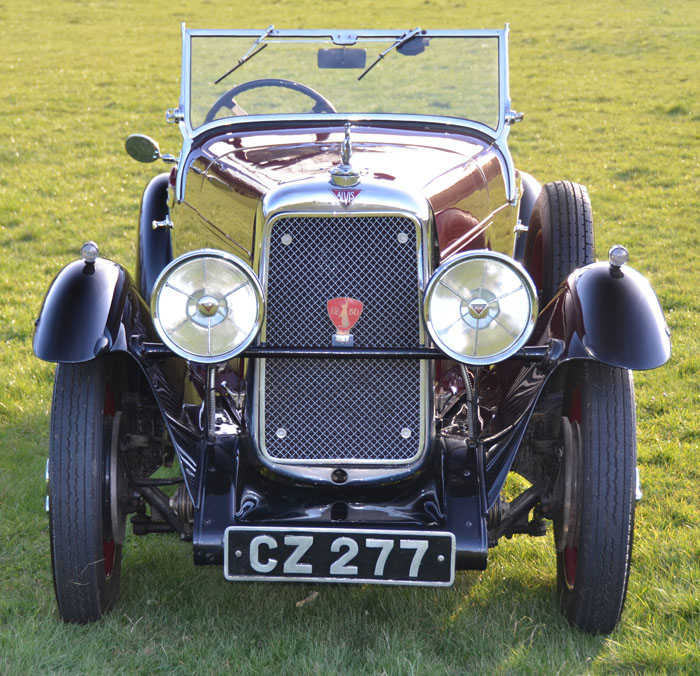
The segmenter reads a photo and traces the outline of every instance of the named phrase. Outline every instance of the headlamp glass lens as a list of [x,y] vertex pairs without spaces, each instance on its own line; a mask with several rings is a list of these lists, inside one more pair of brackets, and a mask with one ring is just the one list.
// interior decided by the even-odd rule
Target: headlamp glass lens
[[242,262],[223,252],[208,251],[189,254],[173,262],[161,275],[157,283],[152,303],[157,326],[164,342],[180,355],[191,359],[208,362],[223,361],[243,350],[254,338],[260,326],[262,311],[262,294],[259,283],[253,272]]
[[514,261],[494,252],[475,252],[461,255],[442,265],[432,277],[426,291],[426,324],[437,345],[449,355],[465,363],[476,364],[496,363],[510,356],[525,343],[533,327],[536,314],[536,294],[533,283],[525,271]]

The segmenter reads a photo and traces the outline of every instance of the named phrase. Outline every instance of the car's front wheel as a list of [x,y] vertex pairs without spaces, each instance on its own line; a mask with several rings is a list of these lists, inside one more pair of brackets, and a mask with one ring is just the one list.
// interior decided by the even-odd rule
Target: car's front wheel
[[81,364],[59,364],[56,369],[51,420],[51,433],[49,459],[49,513],[52,565],[55,590],[59,612],[64,621],[82,623],[96,620],[112,606],[118,594],[125,523],[123,500],[124,475],[119,450],[119,431],[121,416],[116,382],[104,358]]
[[635,493],[636,442],[634,396],[631,374],[627,370],[587,361],[574,366],[565,394],[564,415],[562,419],[562,457],[557,484],[558,498],[553,520],[557,560],[557,587],[561,610],[570,623],[589,633],[610,633],[619,621],[626,594],[633,536]]

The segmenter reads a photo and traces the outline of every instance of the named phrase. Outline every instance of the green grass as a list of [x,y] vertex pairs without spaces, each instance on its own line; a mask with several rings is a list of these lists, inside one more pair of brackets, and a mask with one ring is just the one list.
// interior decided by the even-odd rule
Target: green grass
[[[3,40],[0,55],[0,611],[0,674],[196,673],[295,674],[474,674],[700,673],[700,497],[699,367],[700,147],[700,5],[693,0],[469,2],[410,0],[402,3],[326,0],[319,16],[301,4],[263,0],[253,3],[169,2],[0,1]],[[566,178],[589,185],[596,220],[598,257],[617,240],[630,246],[631,262],[653,282],[673,332],[673,358],[664,369],[636,375],[640,467],[646,496],[639,506],[629,597],[620,627],[609,637],[588,637],[569,627],[558,612],[554,596],[554,565],[551,539],[514,539],[491,551],[488,571],[460,573],[454,589],[439,591],[380,587],[264,586],[226,584],[219,568],[194,568],[189,547],[168,536],[126,540],[122,600],[111,614],[93,627],[64,626],[57,618],[50,575],[47,519],[43,511],[43,471],[47,449],[52,367],[32,357],[32,327],[49,281],[89,237],[99,242],[103,255],[133,265],[139,196],[153,169],[128,160],[122,140],[133,131],[155,136],[165,152],[177,152],[179,132],[164,124],[164,109],[176,106],[179,93],[179,23],[197,27],[320,27],[498,27],[511,22],[511,93],[515,109],[526,111],[526,121],[514,128],[510,143],[517,165],[544,181]],[[321,595],[300,609],[294,605],[316,588]]]

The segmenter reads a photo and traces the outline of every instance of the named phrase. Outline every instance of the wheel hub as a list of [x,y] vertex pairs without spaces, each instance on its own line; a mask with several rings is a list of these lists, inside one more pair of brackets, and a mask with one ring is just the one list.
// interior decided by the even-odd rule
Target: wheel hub
[[562,462],[562,512],[561,527],[557,543],[557,551],[563,555],[564,567],[567,586],[572,589],[574,584],[578,553],[577,540],[578,507],[579,501],[579,475],[581,440],[580,426],[578,422],[571,420],[567,417],[562,417],[562,426],[563,453]]
[[119,492],[120,483],[119,479],[122,469],[121,456],[119,452],[120,425],[122,412],[118,410],[113,417],[109,454],[109,467],[107,479],[107,485],[109,492],[109,502],[111,533],[114,542],[118,545],[124,544],[125,526],[126,516],[122,507]]

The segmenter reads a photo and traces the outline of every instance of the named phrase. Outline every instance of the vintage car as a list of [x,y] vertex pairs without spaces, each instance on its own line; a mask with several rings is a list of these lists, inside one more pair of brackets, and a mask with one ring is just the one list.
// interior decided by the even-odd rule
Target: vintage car
[[182,131],[180,157],[163,155],[154,140],[137,134],[125,140],[133,159],[172,165],[147,183],[142,199],[134,270],[101,257],[93,241],[53,280],[37,322],[33,348],[39,358],[56,363],[47,476],[52,565],[59,612],[64,621],[85,622],[99,618],[116,601],[126,526],[136,535],[173,532],[192,544],[194,563],[220,565],[227,580],[450,586],[459,570],[486,568],[489,548],[517,533],[543,537],[552,521],[560,606],[568,621],[588,632],[610,632],[619,620],[627,587],[638,481],[632,370],[657,368],[670,357],[669,331],[650,283],[627,264],[627,249],[614,245],[605,261],[595,262],[591,208],[586,187],[566,181],[542,184],[514,166],[507,143],[510,126],[522,119],[508,99],[507,26],[505,30],[183,30],[180,105],[165,116]]

